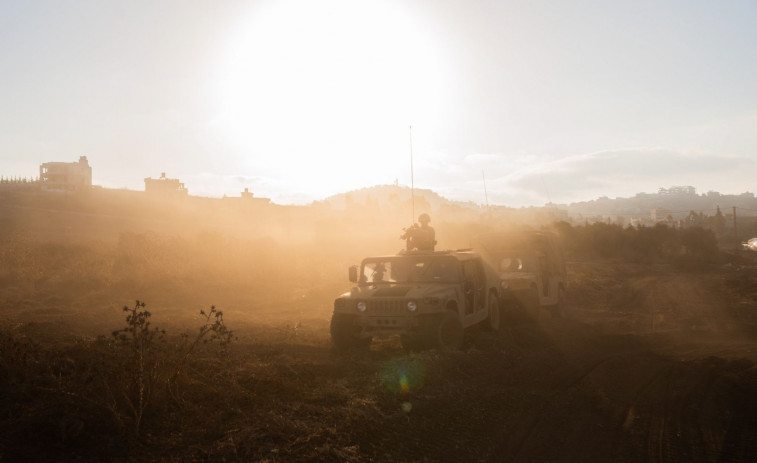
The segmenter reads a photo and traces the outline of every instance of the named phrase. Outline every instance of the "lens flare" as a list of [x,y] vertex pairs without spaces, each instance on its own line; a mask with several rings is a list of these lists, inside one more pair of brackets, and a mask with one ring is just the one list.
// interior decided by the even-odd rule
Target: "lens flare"
[[410,387],[408,379],[406,374],[404,372],[402,373],[401,373],[399,378],[400,386],[400,391],[404,394],[409,393],[410,391]]
[[380,380],[383,387],[389,391],[398,394],[409,394],[418,390],[423,386],[426,374],[426,367],[421,359],[409,357],[401,357],[387,362],[381,367],[380,374]]

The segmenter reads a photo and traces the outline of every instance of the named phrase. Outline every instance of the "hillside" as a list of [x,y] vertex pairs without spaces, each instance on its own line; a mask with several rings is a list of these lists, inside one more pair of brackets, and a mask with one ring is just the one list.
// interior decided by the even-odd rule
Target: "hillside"
[[603,216],[608,217],[649,217],[653,208],[666,215],[670,214],[674,219],[681,219],[685,217],[692,211],[713,215],[719,206],[724,213],[731,213],[733,206],[740,210],[737,214],[746,217],[757,217],[757,200],[752,193],[745,193],[738,195],[728,195],[715,192],[709,192],[705,194],[660,194],[639,193],[630,198],[613,198],[603,197],[593,200],[558,206],[566,210],[572,218],[580,216],[587,217]]
[[450,200],[429,189],[415,188],[412,193],[410,187],[402,185],[377,185],[330,196],[319,203],[327,204],[334,209],[346,209],[352,204],[372,204],[384,209],[395,205],[409,202],[414,192],[416,206],[419,210],[424,209],[435,211],[445,206],[453,205],[475,209],[480,209],[479,204],[459,202]]

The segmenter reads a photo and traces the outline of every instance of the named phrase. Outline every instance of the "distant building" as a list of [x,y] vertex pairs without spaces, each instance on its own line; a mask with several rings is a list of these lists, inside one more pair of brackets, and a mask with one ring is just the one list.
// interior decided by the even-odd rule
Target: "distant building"
[[665,188],[659,188],[658,194],[663,195],[690,196],[696,196],[696,188],[692,186],[673,186],[667,189]]
[[153,179],[149,177],[144,179],[145,183],[145,192],[150,195],[166,197],[179,197],[188,195],[188,189],[177,179],[167,178],[164,171],[158,179]]
[[39,182],[43,190],[60,191],[70,191],[89,190],[92,186],[92,168],[88,163],[87,156],[81,156],[78,162],[51,162],[40,164],[40,171]]
[[224,196],[223,198],[226,203],[231,204],[243,204],[248,205],[253,204],[257,205],[268,204],[270,203],[270,198],[259,197],[255,197],[253,193],[248,190],[250,189],[246,187],[239,197],[230,197]]
[[651,210],[650,215],[652,222],[657,223],[672,223],[673,219],[672,213],[670,210],[662,208],[655,208]]

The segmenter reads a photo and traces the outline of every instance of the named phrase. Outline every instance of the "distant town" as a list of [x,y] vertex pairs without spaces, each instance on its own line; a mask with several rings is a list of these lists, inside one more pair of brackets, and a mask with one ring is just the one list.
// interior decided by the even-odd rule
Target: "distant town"
[[[28,186],[47,192],[60,193],[83,192],[101,188],[92,184],[92,169],[86,156],[80,156],[78,162],[48,162],[40,165],[39,177],[33,179],[0,176],[0,185],[4,185],[8,188]],[[151,196],[167,198],[188,197],[188,190],[179,179],[168,178],[164,171],[159,177],[154,179],[150,177],[144,179],[145,185],[145,193]],[[263,202],[270,202],[269,198],[254,198],[254,194],[245,189],[241,194],[241,198]]]
[[[747,192],[736,195],[728,195],[713,191],[699,194],[694,186],[661,187],[656,193],[639,193],[629,198],[615,198],[601,197],[593,200],[568,204],[547,204],[543,206],[513,208],[502,205],[484,206],[470,202],[451,201],[428,189],[414,189],[414,210],[461,216],[469,220],[481,215],[497,222],[504,221],[527,224],[541,224],[562,220],[576,225],[602,223],[639,227],[660,224],[676,227],[704,226],[725,234],[729,228],[739,228],[743,220],[743,233],[757,232],[757,200],[752,192]],[[33,191],[48,194],[73,194],[102,191],[106,189],[92,184],[92,168],[86,156],[81,156],[77,162],[48,162],[40,165],[39,177],[30,179],[0,175],[0,193],[14,191]],[[396,211],[411,200],[410,187],[395,184],[369,187],[332,196],[323,200],[313,202],[310,206],[320,210],[343,210]],[[271,203],[269,198],[257,197],[246,188],[238,196],[218,198],[193,197],[180,179],[168,177],[165,172],[156,177],[145,177],[144,197],[153,199],[231,203],[282,208],[301,208],[309,206],[281,206]]]

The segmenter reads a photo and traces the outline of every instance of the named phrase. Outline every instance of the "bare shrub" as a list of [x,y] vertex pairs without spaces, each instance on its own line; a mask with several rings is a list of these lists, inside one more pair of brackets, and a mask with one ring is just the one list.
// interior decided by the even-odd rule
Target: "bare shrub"
[[152,313],[144,309],[146,304],[137,300],[133,308],[124,307],[123,311],[128,313],[126,319],[127,327],[113,332],[113,336],[123,347],[124,354],[122,357],[124,370],[128,377],[126,382],[114,392],[113,399],[120,402],[126,407],[133,422],[134,434],[138,435],[144,414],[160,384],[163,367],[166,361],[165,356],[157,344],[162,341],[166,331],[156,328],[151,328],[150,318]]

